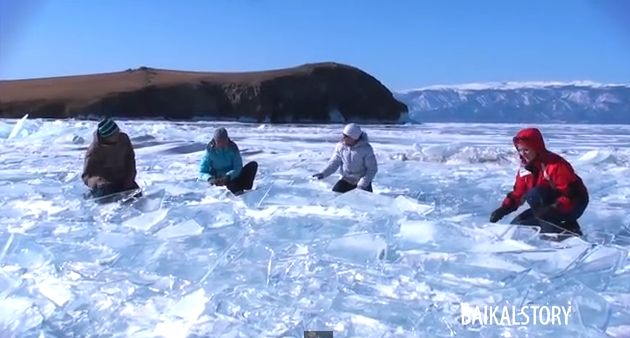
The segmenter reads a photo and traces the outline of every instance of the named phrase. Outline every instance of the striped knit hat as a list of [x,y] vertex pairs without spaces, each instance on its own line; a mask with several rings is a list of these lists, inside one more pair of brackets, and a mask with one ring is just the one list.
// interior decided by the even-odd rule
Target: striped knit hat
[[115,122],[110,118],[106,118],[106,119],[98,123],[98,135],[101,137],[106,138],[118,132],[119,132],[119,128]]

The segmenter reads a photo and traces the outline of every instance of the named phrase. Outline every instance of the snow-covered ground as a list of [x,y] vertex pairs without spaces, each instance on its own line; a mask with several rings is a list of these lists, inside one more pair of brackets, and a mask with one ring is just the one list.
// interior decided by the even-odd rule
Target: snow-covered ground
[[[510,139],[522,125],[440,124],[394,126],[365,126],[380,163],[373,194],[357,191],[338,196],[330,191],[337,177],[311,182],[310,175],[322,169],[340,135],[340,125],[298,126],[130,121],[118,122],[136,146],[139,184],[145,189],[145,197],[129,205],[110,204],[101,207],[83,200],[84,187],[80,179],[84,152],[91,139],[96,122],[26,120],[18,131],[15,120],[0,120],[0,337],[302,337],[304,330],[335,330],[335,337],[518,337],[581,337],[626,336],[630,329],[630,126],[566,125],[540,125],[550,148],[568,158],[589,187],[592,201],[580,221],[586,236],[559,243],[540,241],[533,231],[508,225],[513,213],[500,224],[487,224],[487,218],[512,186],[517,163]],[[244,161],[257,160],[260,167],[255,190],[236,198],[196,180],[198,162],[215,126],[225,125],[244,154]],[[573,305],[569,325],[487,326],[460,324],[460,303],[485,305]]]

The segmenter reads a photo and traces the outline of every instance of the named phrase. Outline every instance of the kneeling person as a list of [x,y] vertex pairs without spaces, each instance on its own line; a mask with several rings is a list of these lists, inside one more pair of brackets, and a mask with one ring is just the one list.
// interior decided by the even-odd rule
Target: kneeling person
[[342,136],[342,140],[337,144],[325,170],[312,176],[318,179],[322,179],[329,176],[339,168],[342,178],[333,186],[333,191],[343,193],[350,191],[357,188],[367,191],[372,192],[372,182],[378,170],[377,162],[374,153],[373,149],[369,143],[367,133],[363,132],[358,125],[352,123],[345,126]]
[[531,207],[517,216],[511,223],[513,224],[539,226],[542,233],[556,233],[564,235],[582,235],[578,220],[584,212],[589,202],[589,194],[581,178],[575,172],[571,164],[562,157],[550,151],[546,147],[541,132],[535,128],[528,128],[520,131],[513,139],[513,143],[517,150],[521,161],[521,167],[517,174],[513,190],[507,194],[500,207],[491,214],[490,222],[496,222],[515,210],[526,201]]

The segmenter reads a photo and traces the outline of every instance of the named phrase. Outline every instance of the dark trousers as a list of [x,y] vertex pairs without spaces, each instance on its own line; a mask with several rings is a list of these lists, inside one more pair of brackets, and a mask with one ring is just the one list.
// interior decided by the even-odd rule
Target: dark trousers
[[243,167],[239,176],[234,179],[229,181],[226,185],[227,189],[234,193],[238,193],[244,190],[249,190],[253,187],[253,183],[257,172],[258,166],[257,162],[253,161],[248,163]]
[[[97,199],[101,203],[109,203],[114,201],[120,198],[122,196],[117,196],[116,194],[137,189],[139,189],[139,187],[135,181],[132,186],[127,188],[118,185],[110,184],[104,185],[91,189],[85,196],[85,198]],[[142,192],[140,191],[132,197],[137,198],[142,197]]]
[[[358,187],[357,186],[356,184],[352,184],[343,179],[341,179],[333,186],[332,190],[335,192],[344,193],[352,190]],[[364,190],[366,191],[373,192],[371,182]]]
[[530,208],[520,214],[512,220],[511,224],[538,226],[541,228],[541,233],[562,233],[568,231],[580,235],[582,235],[577,219],[581,217],[587,206],[589,201],[587,195],[577,201],[572,210],[566,214],[554,209],[550,212],[546,212],[542,219],[535,216],[534,211],[540,210],[553,204],[560,194],[557,191],[548,187],[539,186],[531,189],[527,193],[525,198]]
[[89,193],[92,198],[96,198],[110,195],[119,193],[136,189],[139,189],[139,187],[135,181],[131,187],[124,187],[120,185],[110,184],[102,185],[98,187],[91,189]]

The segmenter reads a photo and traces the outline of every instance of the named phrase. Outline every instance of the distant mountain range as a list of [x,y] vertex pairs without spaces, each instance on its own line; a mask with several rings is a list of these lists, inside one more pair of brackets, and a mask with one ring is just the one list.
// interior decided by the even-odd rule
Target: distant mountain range
[[482,122],[515,123],[600,123],[604,124],[617,123],[630,123],[630,84],[604,84],[584,81],[567,83],[551,82],[512,82],[472,84],[445,86],[435,86],[395,92],[394,96],[408,106],[410,119],[419,122]]

